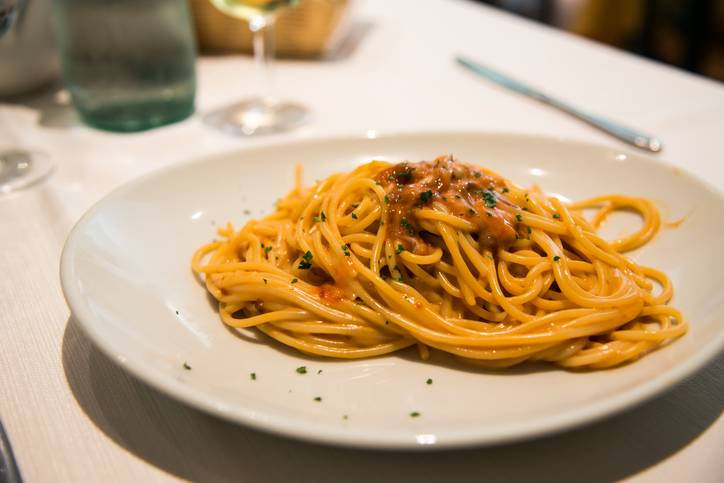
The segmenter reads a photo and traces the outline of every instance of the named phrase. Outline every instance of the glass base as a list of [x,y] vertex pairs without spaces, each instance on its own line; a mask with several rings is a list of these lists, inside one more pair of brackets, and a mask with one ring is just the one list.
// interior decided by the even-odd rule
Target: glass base
[[135,100],[124,102],[109,102],[100,104],[82,103],[83,99],[74,96],[73,102],[84,123],[92,127],[108,131],[129,133],[143,131],[163,126],[184,120],[193,114],[194,110],[193,90],[191,96],[185,98],[155,99],[151,98],[145,99],[140,97]]
[[249,101],[233,105],[207,114],[203,119],[206,124],[229,134],[242,136],[265,135],[291,130],[305,123],[309,118],[309,113],[307,109],[296,104],[284,103],[270,107],[259,101]]
[[16,150],[11,151],[0,151],[0,194],[8,193],[26,188],[43,180],[49,176],[55,168],[55,164],[49,156],[39,153]]

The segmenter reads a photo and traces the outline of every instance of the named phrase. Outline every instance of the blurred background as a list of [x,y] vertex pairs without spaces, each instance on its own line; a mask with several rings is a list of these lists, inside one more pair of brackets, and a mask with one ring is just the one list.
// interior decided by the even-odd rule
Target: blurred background
[[724,82],[724,0],[475,0],[519,15],[659,61]]

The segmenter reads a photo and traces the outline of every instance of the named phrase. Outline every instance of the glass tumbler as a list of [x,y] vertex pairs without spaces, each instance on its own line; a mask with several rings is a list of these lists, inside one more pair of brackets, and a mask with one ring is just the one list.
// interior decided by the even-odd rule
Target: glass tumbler
[[196,82],[195,77],[196,46],[187,0],[53,0],[57,40],[65,86],[71,94],[72,102],[83,121],[90,126],[110,131],[129,132],[140,131],[183,120],[193,113]]

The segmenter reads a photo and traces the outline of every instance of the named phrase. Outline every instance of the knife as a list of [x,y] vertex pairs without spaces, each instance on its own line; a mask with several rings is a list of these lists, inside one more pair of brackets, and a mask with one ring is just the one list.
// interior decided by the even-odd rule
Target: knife
[[635,131],[629,128],[584,112],[567,104],[549,96],[542,92],[515,80],[487,67],[458,55],[457,59],[458,63],[477,74],[499,85],[557,108],[600,129],[617,138],[635,146],[655,153],[662,149],[662,144],[659,139]]

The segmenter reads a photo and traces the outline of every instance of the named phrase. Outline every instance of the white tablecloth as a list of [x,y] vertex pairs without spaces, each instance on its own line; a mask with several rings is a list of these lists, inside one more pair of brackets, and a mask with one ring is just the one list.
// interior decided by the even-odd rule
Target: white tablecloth
[[475,78],[454,64],[453,55],[466,54],[593,112],[659,136],[666,145],[655,159],[684,168],[724,191],[724,171],[719,143],[724,132],[724,88],[722,84],[576,37],[464,0],[358,0],[353,9],[345,44],[333,57],[316,61],[281,61],[276,64],[277,90],[282,97],[300,101],[311,108],[315,119],[301,130],[268,138],[236,139],[211,130],[200,121],[203,112],[256,93],[252,60],[243,56],[205,57],[198,61],[197,114],[184,122],[138,134],[105,133],[80,125],[70,108],[57,103],[54,89],[0,104],[0,148],[18,146],[50,152],[59,164],[54,176],[36,187],[0,198],[0,413],[25,482],[278,481],[556,481],[716,482],[724,480],[724,356],[687,381],[656,399],[613,418],[558,435],[504,446],[441,452],[386,452],[328,447],[275,437],[216,419],[165,396],[124,372],[89,342],[71,316],[59,287],[58,264],[64,241],[78,217],[109,191],[143,174],[190,158],[267,143],[327,136],[438,130],[474,130],[536,134],[624,147],[620,142],[551,108]]

